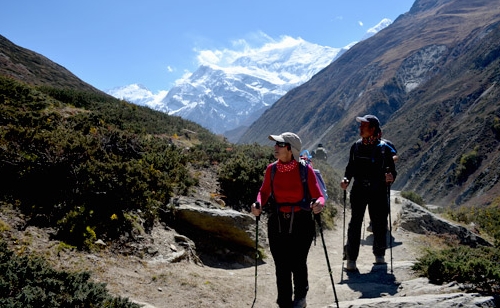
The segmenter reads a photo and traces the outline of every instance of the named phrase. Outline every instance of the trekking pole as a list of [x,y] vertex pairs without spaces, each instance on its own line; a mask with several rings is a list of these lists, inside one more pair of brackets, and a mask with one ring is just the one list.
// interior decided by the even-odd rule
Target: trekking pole
[[[257,274],[258,258],[259,254],[258,249],[258,237],[259,225],[260,215],[258,216],[256,216],[256,227],[255,246],[255,276],[254,295],[254,299],[251,307],[253,308],[255,304],[257,297]],[[260,203],[258,202],[255,203],[255,208],[258,209],[260,209]]]
[[[346,206],[346,190],[344,190],[343,195],[343,242],[342,244],[343,254],[345,257],[345,224]],[[341,272],[341,283],[343,282],[344,260],[344,258],[343,257]]]
[[363,215],[363,219],[362,234],[361,243],[364,247],[363,241],[364,243],[365,235],[365,218]]
[[324,250],[328,269],[331,282],[334,294],[336,304],[337,308],[339,308],[338,298],[337,296],[333,278],[327,250],[324,238],[322,226],[320,213],[316,214],[314,214],[314,217],[319,227],[321,237]]
[[[390,243],[390,251],[391,271],[391,275],[393,272],[393,262],[392,245],[393,247],[392,240],[392,229],[391,212],[390,189],[391,185],[389,182],[387,185],[387,199],[389,218],[389,223]],[[389,167],[386,168],[388,174],[390,172]]]

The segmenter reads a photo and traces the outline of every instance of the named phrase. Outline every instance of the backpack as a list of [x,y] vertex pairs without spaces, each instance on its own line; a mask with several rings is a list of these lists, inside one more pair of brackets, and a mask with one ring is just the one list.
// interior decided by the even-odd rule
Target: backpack
[[316,179],[323,194],[325,202],[328,198],[327,190],[326,185],[322,177],[321,173],[319,169],[315,169],[313,168],[314,173],[316,177]]
[[[388,143],[383,139],[381,139],[379,143],[374,149],[371,156],[372,162],[375,160],[375,155],[376,149],[379,149],[383,160],[383,163],[382,167],[384,170],[385,166],[385,150],[387,146],[394,156],[397,152],[394,148],[394,146]],[[359,144],[363,141],[360,139],[355,142],[355,150],[354,150],[352,159],[355,160],[356,156],[357,158]]]
[[[299,164],[299,170],[304,191],[304,196],[301,201],[301,205],[305,210],[307,205],[307,210],[310,210],[308,201],[310,198],[308,188],[307,180],[309,160],[300,159]],[[323,194],[325,202],[328,198],[327,190],[326,185],[322,177],[320,170],[313,168],[316,179]],[[277,167],[277,162],[274,162],[271,169],[271,187],[273,187],[273,182]]]
[[[385,147],[387,146],[391,148],[392,151],[392,147],[387,144],[384,140],[380,140],[379,144],[375,147],[373,152],[372,153],[372,163],[375,159],[375,149],[380,149],[380,154],[382,155],[382,159],[384,158],[385,154]],[[358,148],[361,142],[361,139],[360,139],[356,141],[353,154],[352,157],[353,161],[357,156],[358,152]]]

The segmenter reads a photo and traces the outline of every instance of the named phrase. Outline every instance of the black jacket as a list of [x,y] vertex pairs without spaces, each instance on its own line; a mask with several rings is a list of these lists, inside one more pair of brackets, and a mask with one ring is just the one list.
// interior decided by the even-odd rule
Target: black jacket
[[392,156],[396,155],[396,150],[387,143],[383,141],[380,141],[372,145],[364,145],[361,138],[351,146],[348,165],[346,167],[344,176],[350,181],[354,178],[353,187],[362,187],[371,190],[384,189],[387,187],[385,181],[385,173],[391,172],[395,180],[397,173]]

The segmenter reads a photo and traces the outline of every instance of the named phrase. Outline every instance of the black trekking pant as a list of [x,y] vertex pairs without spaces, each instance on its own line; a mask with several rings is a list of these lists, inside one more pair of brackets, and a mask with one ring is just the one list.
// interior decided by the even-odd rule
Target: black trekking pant
[[[268,225],[268,233],[270,249],[274,260],[278,295],[277,300],[278,307],[292,307],[292,293],[297,300],[306,297],[309,288],[308,283],[307,257],[315,232],[314,220],[310,211],[301,210],[292,214],[273,211],[269,216]],[[290,224],[292,228],[290,233]]]
[[385,251],[387,247],[387,242],[386,238],[387,232],[388,211],[387,190],[383,187],[380,189],[374,190],[353,186],[350,195],[351,208],[352,213],[348,228],[347,243],[345,249],[345,256],[347,260],[356,261],[359,255],[359,252],[362,224],[367,205],[372,226],[372,230],[374,238],[372,250],[375,256],[385,256]]

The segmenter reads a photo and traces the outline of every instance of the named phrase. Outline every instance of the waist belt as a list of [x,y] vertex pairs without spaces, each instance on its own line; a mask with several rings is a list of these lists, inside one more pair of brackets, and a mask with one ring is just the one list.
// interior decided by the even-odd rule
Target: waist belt
[[300,205],[282,205],[278,204],[278,211],[284,213],[291,213],[293,209],[293,212],[297,212],[301,210],[301,209]]

